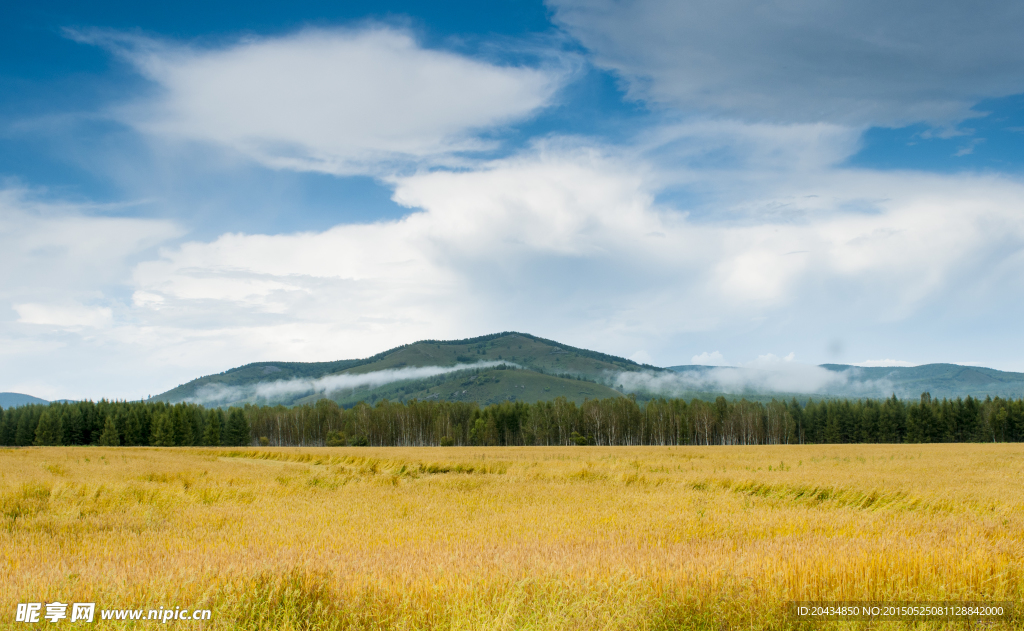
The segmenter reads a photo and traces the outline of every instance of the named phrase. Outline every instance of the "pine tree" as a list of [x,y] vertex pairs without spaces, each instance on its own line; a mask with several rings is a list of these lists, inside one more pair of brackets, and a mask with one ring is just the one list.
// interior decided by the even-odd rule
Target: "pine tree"
[[34,445],[39,446],[47,446],[60,445],[63,433],[60,422],[60,418],[54,411],[48,410],[43,411],[36,428],[35,435]]
[[203,439],[203,444],[210,446],[221,446],[224,421],[223,411],[219,409],[211,409],[207,416],[207,423]]
[[97,444],[103,446],[120,446],[120,439],[113,413],[109,414],[106,419],[103,431],[100,436]]
[[84,444],[84,440],[83,417],[80,409],[77,404],[68,404],[63,415],[63,444],[70,445],[80,445]]
[[143,433],[142,420],[142,405],[138,404],[132,404],[131,409],[129,410],[125,419],[124,440],[124,445],[139,445],[143,444],[142,437]]
[[4,409],[0,406],[0,445],[13,445],[14,441],[15,428],[13,424],[11,415],[9,412],[5,413]]
[[174,423],[169,411],[166,410],[153,415],[151,423],[151,433],[150,444],[153,446],[174,446],[175,442],[174,431]]
[[16,446],[28,446],[34,443],[36,428],[38,424],[39,417],[34,414],[33,406],[26,406],[18,410],[20,416],[17,427],[15,439]]
[[241,446],[250,444],[249,427],[242,408],[231,408],[228,417],[225,431],[224,440],[224,445]]
[[172,423],[174,436],[174,444],[180,446],[193,444],[191,415],[185,404],[176,404],[171,410]]

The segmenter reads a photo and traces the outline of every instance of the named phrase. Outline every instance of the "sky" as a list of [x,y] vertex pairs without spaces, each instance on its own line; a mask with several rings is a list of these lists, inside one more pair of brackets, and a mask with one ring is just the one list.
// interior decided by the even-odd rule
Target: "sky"
[[142,398],[204,375],[256,361],[323,361],[363,357],[420,339],[460,339],[511,329],[660,366],[802,364],[915,365],[947,361],[1024,372],[1024,46],[1024,4],[1002,0],[987,3],[771,0],[578,0],[466,2],[42,2],[4,4],[0,14],[0,389],[47,398]]

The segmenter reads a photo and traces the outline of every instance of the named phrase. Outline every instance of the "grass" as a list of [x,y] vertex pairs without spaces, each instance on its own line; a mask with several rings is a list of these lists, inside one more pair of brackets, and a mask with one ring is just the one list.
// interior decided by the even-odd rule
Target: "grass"
[[[212,608],[213,620],[170,624],[207,629],[822,629],[787,617],[788,600],[1020,601],[1024,584],[1024,445],[1001,445],[570,448],[326,448],[319,449],[35,448],[0,451],[0,625],[12,625],[17,602],[97,602],[97,608]],[[826,629],[952,628],[948,622],[919,623],[827,623]],[[121,628],[133,623],[95,622],[94,628]],[[1020,628],[1020,617],[988,628]]]

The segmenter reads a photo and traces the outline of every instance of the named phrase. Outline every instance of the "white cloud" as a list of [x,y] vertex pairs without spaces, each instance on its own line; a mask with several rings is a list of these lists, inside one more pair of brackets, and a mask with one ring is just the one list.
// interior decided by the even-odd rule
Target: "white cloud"
[[250,39],[219,49],[192,48],[112,33],[72,33],[79,40],[108,46],[119,52],[161,88],[156,96],[118,109],[117,116],[144,132],[170,138],[207,142],[227,147],[270,167],[339,174],[382,173],[422,161],[448,160],[453,153],[488,148],[477,132],[527,117],[548,104],[569,70],[563,65],[541,68],[499,66],[449,52],[423,48],[406,31],[381,26],[352,30],[305,30],[285,37]]
[[0,390],[22,392],[50,399],[67,397],[138,396],[163,369],[148,356],[161,341],[162,334],[151,334],[150,344],[135,344],[134,314],[122,305],[119,297],[125,292],[134,264],[152,254],[156,246],[181,236],[183,230],[172,221],[104,215],[119,209],[38,200],[38,193],[10,188],[0,190],[0,250],[6,260],[0,271]]
[[627,391],[644,391],[666,396],[678,396],[695,392],[720,392],[733,394],[778,392],[812,394],[845,391],[851,388],[864,388],[862,384],[850,383],[848,375],[813,365],[798,363],[786,358],[780,358],[770,354],[761,356],[754,361],[735,367],[722,367],[688,370],[674,373],[624,372],[616,375],[612,380]]
[[104,288],[124,281],[136,257],[159,244],[182,235],[182,229],[171,221],[100,215],[101,209],[37,200],[25,189],[0,189],[0,248],[9,264],[0,266],[0,300],[12,304],[50,304],[57,300],[89,302]]
[[[503,330],[522,330],[583,347],[624,355],[643,347],[654,363],[671,364],[679,348],[716,348],[701,363],[727,356],[744,366],[745,378],[730,385],[728,371],[712,375],[723,386],[811,391],[833,376],[786,358],[766,357],[749,366],[741,362],[759,348],[740,338],[752,331],[813,359],[806,340],[830,342],[836,334],[867,326],[901,326],[916,332],[940,308],[969,349],[979,347],[984,331],[1015,329],[1014,294],[1001,279],[1024,279],[1024,186],[1009,178],[964,175],[888,174],[854,170],[756,167],[744,170],[738,187],[733,172],[703,171],[708,200],[721,199],[721,215],[678,212],[654,200],[666,177],[639,154],[613,158],[597,147],[554,141],[472,171],[439,171],[392,178],[395,200],[414,211],[402,219],[283,235],[227,233],[216,239],[164,246],[156,256],[114,241],[99,280],[76,276],[79,258],[62,259],[81,292],[69,298],[86,307],[112,310],[108,326],[33,339],[67,345],[82,358],[103,357],[104,370],[88,374],[93,391],[62,396],[140,396],[159,392],[193,377],[260,360],[310,361],[362,357],[414,340],[460,338]],[[18,282],[24,295],[9,304],[58,304],[33,294]],[[125,299],[113,299],[103,287],[122,282]],[[680,179],[696,179],[703,174],[687,166]],[[72,383],[86,376],[54,376]],[[153,223],[127,224],[155,231]],[[923,345],[936,340],[925,332]]]
[[963,119],[980,99],[1024,92],[1024,53],[1018,37],[1024,26],[1024,13],[1018,3],[1008,0],[972,5],[950,0],[892,3],[879,0],[820,2],[808,0],[775,0],[753,4],[738,0],[548,0],[555,11],[555,19],[591,51],[596,62],[619,73],[625,80],[631,96],[689,110],[750,120],[814,122],[823,121],[853,125],[898,125],[921,121],[945,124]]
[[867,360],[851,365],[862,367],[911,367],[916,365],[905,360],[883,359],[879,359],[877,360]]
[[44,304],[26,303],[13,305],[14,310],[19,314],[19,322],[28,324],[49,325],[68,328],[87,327],[95,328],[107,326],[112,322],[112,309],[105,307],[90,307],[76,303],[51,305]]
[[706,351],[698,355],[694,355],[691,359],[690,363],[694,365],[713,366],[725,366],[729,365],[722,354],[717,350],[708,354]]
[[[141,263],[135,271],[136,289],[161,298],[160,314],[180,311],[221,326],[241,320],[279,356],[326,359],[371,354],[397,342],[425,338],[458,337],[504,329],[532,330],[580,345],[625,353],[620,346],[672,333],[721,330],[757,320],[779,320],[794,308],[842,328],[858,322],[898,322],[914,316],[923,306],[955,290],[961,278],[987,274],[992,261],[1009,262],[1024,245],[1024,187],[997,177],[890,175],[853,171],[832,173],[811,183],[790,178],[788,204],[798,211],[780,218],[726,222],[697,221],[656,206],[645,171],[592,150],[548,147],[471,172],[437,172],[395,179],[397,201],[420,210],[399,221],[339,226],[325,232],[275,236],[230,234],[210,243],[195,242],[164,251],[160,259]],[[770,188],[762,198],[745,200],[749,204],[775,204]],[[297,337],[294,345],[279,329],[287,323]],[[858,296],[853,305],[842,296]]]
[[629,359],[640,364],[651,364],[653,360],[650,355],[646,350],[639,350],[629,356]]
[[315,379],[298,379],[266,381],[244,386],[228,386],[217,383],[208,384],[199,389],[190,401],[206,404],[227,404],[245,400],[266,402],[290,396],[315,393],[328,394],[355,390],[361,388],[375,388],[395,382],[422,379],[467,370],[482,369],[502,365],[519,366],[510,362],[486,361],[469,364],[462,363],[451,366],[427,366],[380,370],[363,373],[330,375]]

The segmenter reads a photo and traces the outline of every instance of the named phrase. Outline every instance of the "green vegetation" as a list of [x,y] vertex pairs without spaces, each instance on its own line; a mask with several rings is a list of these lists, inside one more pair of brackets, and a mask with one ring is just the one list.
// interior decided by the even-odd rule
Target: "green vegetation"
[[[330,393],[329,398],[343,407],[349,407],[364,401],[372,404],[382,400],[405,402],[416,400],[474,402],[487,405],[508,401],[521,401],[530,403],[561,397],[580,403],[588,399],[614,397],[620,396],[619,392],[609,387],[583,379],[541,374],[533,371],[502,365],[489,369],[474,369],[449,373],[430,378],[395,382],[374,388],[364,387],[346,391]],[[313,404],[325,396],[316,393],[294,400],[293,405]]]
[[[714,445],[868,443],[1024,442],[1024,399],[934,399],[926,393],[918,401],[833,399],[807,402],[755,401],[656,399],[644,402],[621,396],[587,399],[581,405],[561,395],[551,400],[506,400],[481,407],[474,401],[445,400],[440,385],[436,398],[426,400],[361,402],[347,409],[328,399],[291,407],[245,405],[224,410],[187,403],[90,401],[26,406],[0,411],[0,445],[202,446],[231,445],[372,446],[480,445],[487,446],[546,445]],[[525,393],[538,393],[528,382],[538,376],[526,371],[496,369],[463,378],[481,388],[494,388],[519,387]]]
[[[191,402],[222,407],[250,405],[308,405],[326,397],[346,408],[360,402],[428,400],[474,402],[484,406],[505,401],[539,402],[561,396],[580,405],[588,399],[613,397],[632,391],[641,402],[662,396],[714,401],[721,395],[734,402],[744,399],[767,405],[774,399],[809,401],[808,394],[768,391],[751,386],[744,389],[742,375],[725,381],[735,384],[733,393],[720,392],[717,379],[724,369],[743,372],[744,368],[714,368],[703,366],[679,366],[663,369],[513,331],[463,340],[446,341],[428,340],[398,347],[365,359],[312,363],[284,362],[260,362],[197,379],[152,398],[169,403]],[[913,367],[862,367],[826,364],[825,369],[844,374],[827,396],[849,396],[915,398],[923,391],[948,399],[991,396],[1012,399],[1024,395],[1024,374],[949,364],[936,364]],[[640,371],[654,375],[649,393],[641,388],[647,379],[632,380],[630,389],[622,387],[621,374]],[[675,373],[688,374],[675,382],[669,381],[671,391],[658,391],[657,380]],[[400,371],[418,368],[442,369],[446,372],[391,374],[381,371]],[[498,373],[513,368],[518,372]],[[380,379],[366,377],[375,373]]]
[[461,371],[424,379],[409,379],[370,389],[366,387],[347,392],[327,393],[336,403],[348,406],[362,400],[374,401],[384,399],[405,401],[415,399],[471,400],[484,404],[507,400],[532,402],[562,395],[580,404],[587,398],[614,396],[619,392],[596,382],[609,373],[640,370],[663,371],[652,366],[642,366],[629,360],[579,348],[521,333],[509,332],[462,340],[450,341],[428,340],[398,347],[366,359],[316,363],[263,362],[249,365],[194,380],[157,396],[153,400],[174,403],[188,401],[205,401],[204,394],[233,388],[241,390],[235,397],[217,403],[280,403],[286,405],[311,403],[324,396],[309,390],[291,395],[279,395],[271,401],[258,400],[246,388],[261,383],[299,379],[317,379],[331,375],[358,375],[377,371],[430,366],[450,367],[488,362],[504,362],[509,367],[518,366],[524,370],[506,382],[504,387],[479,387],[488,379],[501,380],[500,376],[493,374],[481,375],[479,384],[466,384],[466,373]]

